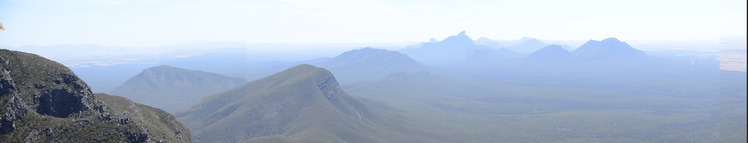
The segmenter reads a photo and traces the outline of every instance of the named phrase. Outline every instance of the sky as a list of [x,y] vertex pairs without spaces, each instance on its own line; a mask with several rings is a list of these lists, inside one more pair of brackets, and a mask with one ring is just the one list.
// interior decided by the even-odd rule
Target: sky
[[584,40],[614,37],[626,41],[716,41],[725,36],[746,36],[746,0],[598,0],[428,0],[207,0],[0,0],[0,21],[7,31],[0,31],[0,45],[12,46],[33,45],[65,45],[92,44],[108,46],[148,47],[202,41],[235,41],[251,43],[394,43],[427,41],[431,38],[441,39],[465,30],[473,38],[483,37],[508,40],[529,37],[547,40]]

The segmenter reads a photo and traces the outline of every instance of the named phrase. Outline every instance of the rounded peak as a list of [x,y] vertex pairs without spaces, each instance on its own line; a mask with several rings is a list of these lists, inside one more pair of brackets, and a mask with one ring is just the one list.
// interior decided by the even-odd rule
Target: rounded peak
[[540,43],[542,44],[543,42],[535,38],[524,37],[520,40],[522,44],[523,43]]
[[601,41],[603,42],[607,42],[605,43],[610,42],[617,42],[615,43],[621,42],[621,41],[614,37],[610,37],[608,38],[607,38],[603,40]]
[[323,68],[318,67],[308,64],[302,64],[293,67],[281,72],[282,73],[293,73],[290,75],[297,75],[300,73],[304,73],[311,74],[309,73],[318,74],[327,74],[331,75],[331,73],[327,70]]
[[155,66],[148,69],[153,69],[168,68],[178,68],[173,66],[167,65],[157,65],[159,66]]
[[316,70],[320,69],[324,70],[324,69],[308,64],[301,64],[299,65],[298,65],[288,69],[289,70],[300,70],[309,69]]
[[353,50],[354,51],[388,51],[384,49],[380,49],[369,47],[363,47],[365,48],[361,48]]
[[533,53],[545,53],[543,52],[554,53],[561,52],[565,53],[569,52],[561,46],[559,45],[552,44],[544,47]]
[[143,72],[150,71],[162,71],[179,70],[188,70],[186,69],[181,68],[168,65],[158,65],[160,66],[156,66],[148,68],[142,71],[145,71]]

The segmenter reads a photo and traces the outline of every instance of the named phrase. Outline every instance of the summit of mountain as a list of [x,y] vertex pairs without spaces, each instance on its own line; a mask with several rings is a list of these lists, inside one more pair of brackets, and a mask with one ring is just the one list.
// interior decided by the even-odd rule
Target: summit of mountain
[[612,38],[607,38],[601,41],[594,40],[590,40],[578,48],[573,52],[575,54],[575,58],[585,60],[596,60],[619,59],[633,59],[640,58],[646,55],[643,51],[634,48],[625,42],[623,42],[615,38],[611,37]]

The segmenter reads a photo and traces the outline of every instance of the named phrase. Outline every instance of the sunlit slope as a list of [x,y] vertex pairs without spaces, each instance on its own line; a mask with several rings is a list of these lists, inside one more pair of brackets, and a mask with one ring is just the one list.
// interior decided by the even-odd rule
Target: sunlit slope
[[408,124],[402,120],[378,112],[364,105],[349,95],[339,87],[335,77],[327,70],[309,65],[300,65],[281,72],[249,83],[240,87],[208,97],[199,104],[192,107],[189,111],[178,114],[179,120],[188,125],[203,142],[241,142],[245,141],[270,142],[441,142],[433,139],[420,132],[408,129]]

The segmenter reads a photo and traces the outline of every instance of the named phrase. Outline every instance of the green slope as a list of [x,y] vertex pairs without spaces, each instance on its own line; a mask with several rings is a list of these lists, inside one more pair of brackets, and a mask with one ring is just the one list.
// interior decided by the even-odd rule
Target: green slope
[[206,142],[337,142],[440,142],[435,137],[420,131],[409,129],[408,124],[403,119],[394,118],[387,114],[380,113],[362,104],[340,88],[335,78],[329,71],[309,65],[300,65],[284,71],[249,83],[240,87],[208,97],[199,104],[194,106],[190,110],[177,115],[179,120],[184,123],[194,131],[196,137]]

